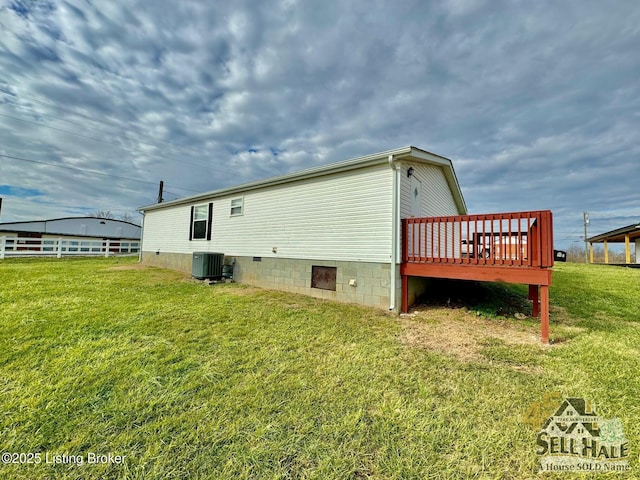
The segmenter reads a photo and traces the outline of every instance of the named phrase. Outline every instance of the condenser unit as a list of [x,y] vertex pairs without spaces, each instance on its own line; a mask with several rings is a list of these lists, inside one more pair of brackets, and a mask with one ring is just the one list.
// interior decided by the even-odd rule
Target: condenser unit
[[223,277],[224,253],[200,252],[194,252],[192,260],[192,277],[199,279],[215,279]]

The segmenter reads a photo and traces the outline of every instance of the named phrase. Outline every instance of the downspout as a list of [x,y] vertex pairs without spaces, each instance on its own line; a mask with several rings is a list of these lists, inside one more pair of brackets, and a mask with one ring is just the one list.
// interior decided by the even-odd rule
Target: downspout
[[396,307],[395,303],[396,299],[396,270],[399,262],[400,218],[400,189],[401,171],[399,167],[395,162],[393,155],[389,155],[388,160],[390,166],[393,172],[392,181],[392,235],[390,279],[390,303],[389,310],[394,311]]

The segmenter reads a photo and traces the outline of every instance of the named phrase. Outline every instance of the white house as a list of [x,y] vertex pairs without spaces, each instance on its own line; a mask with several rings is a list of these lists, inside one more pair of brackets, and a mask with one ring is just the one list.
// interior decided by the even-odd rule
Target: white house
[[[141,259],[143,263],[191,272],[193,252],[218,252],[235,259],[234,278],[241,283],[366,305],[397,311],[400,305],[401,219],[408,217],[458,215],[466,213],[466,207],[451,161],[441,156],[409,146],[276,177],[139,208],[144,214]],[[418,287],[415,283],[409,283],[410,290]]]

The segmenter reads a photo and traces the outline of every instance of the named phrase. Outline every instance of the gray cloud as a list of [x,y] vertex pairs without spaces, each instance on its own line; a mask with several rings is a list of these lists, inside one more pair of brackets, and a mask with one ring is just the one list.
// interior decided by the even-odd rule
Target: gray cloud
[[49,202],[46,208],[32,199],[6,195],[2,221],[62,215],[69,205],[124,213],[155,200],[155,182],[164,179],[174,193],[186,195],[409,144],[452,157],[470,212],[550,208],[555,212],[557,243],[563,247],[580,238],[582,210],[594,211],[594,228],[610,229],[640,219],[640,195],[635,185],[640,174],[637,126],[640,100],[636,83],[640,75],[640,13],[634,1],[619,1],[613,6],[594,1],[544,2],[461,0],[383,4],[355,1],[338,6],[325,2],[238,2],[209,4],[201,2],[110,2],[95,4],[70,0],[56,3],[0,2],[0,150],[2,154],[77,167],[150,182],[124,181],[2,158],[2,184],[41,191]]

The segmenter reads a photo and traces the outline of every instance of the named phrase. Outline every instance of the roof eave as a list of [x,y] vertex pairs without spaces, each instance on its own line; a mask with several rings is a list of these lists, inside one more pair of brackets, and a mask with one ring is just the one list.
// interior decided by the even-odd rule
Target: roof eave
[[153,204],[137,208],[141,212],[196,202],[217,197],[231,195],[235,193],[244,192],[305,179],[317,177],[342,172],[386,162],[389,155],[398,156],[409,155],[415,147],[409,146],[390,150],[330,164],[269,178],[246,183],[231,187],[214,190],[172,201]]
[[406,146],[395,149],[368,155],[283,175],[207,192],[167,202],[158,203],[140,207],[136,210],[143,212],[175,206],[190,204],[223,196],[227,196],[267,187],[333,174],[385,163],[388,161],[389,156],[394,156],[397,160],[408,159],[422,160],[426,163],[442,166],[457,206],[462,213],[467,213],[466,206],[451,160],[445,157],[411,146]]
[[[602,242],[606,240],[608,241],[624,241],[624,238],[627,234],[634,238],[640,238],[640,223],[638,224],[634,224],[594,236],[587,239],[587,242],[594,243]],[[619,240],[615,237],[620,237]]]

